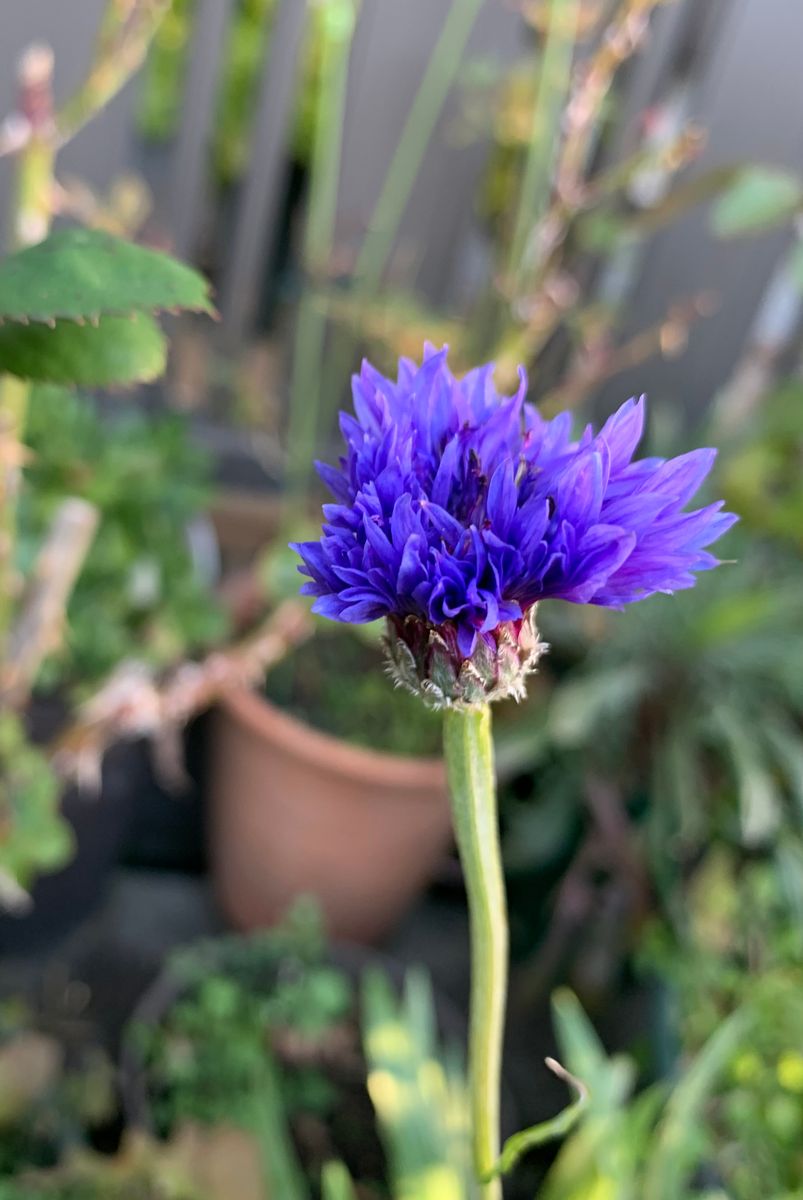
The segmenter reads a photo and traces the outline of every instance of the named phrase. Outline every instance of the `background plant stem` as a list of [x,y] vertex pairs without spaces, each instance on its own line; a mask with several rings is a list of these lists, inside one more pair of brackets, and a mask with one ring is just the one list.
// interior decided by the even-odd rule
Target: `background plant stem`
[[[51,50],[43,46],[32,46],[21,58],[18,75],[19,111],[30,127],[27,142],[16,157],[9,231],[9,239],[15,251],[46,238],[52,221],[55,153],[53,138],[52,76],[53,62]],[[26,381],[7,375],[0,377],[0,662],[4,662],[14,613],[17,587],[15,562],[16,548],[17,502],[24,455],[23,446],[30,386]]]
[[[469,1045],[469,1079],[474,1165],[479,1179],[493,1170],[500,1153],[500,1105],[501,1071],[508,965],[508,924],[499,839],[490,706],[486,705],[476,708],[447,710],[444,719],[444,750],[452,802],[454,828],[468,896],[471,938],[471,991]],[[502,1200],[502,1185],[497,1177],[481,1185],[482,1200]]]
[[[357,10],[356,0],[337,0],[326,7],[322,32],[322,63],[304,250],[305,268],[309,277],[297,314],[291,386],[287,452],[287,470],[289,490],[293,498],[304,497],[309,482],[317,435],[323,383],[323,364],[328,308],[318,285],[321,276],[329,270],[334,236],[349,61]],[[292,501],[285,518],[292,520],[296,508]]]
[[439,38],[414,99],[386,176],[356,263],[355,276],[358,290],[370,293],[377,289],[393,248],[401,221],[437,122],[461,64],[470,34],[484,0],[453,0]]
[[[53,58],[49,47],[36,45],[29,48],[20,61],[18,85],[18,109],[28,126],[28,138],[16,157],[14,188],[9,232],[12,248],[18,250],[37,243],[48,236],[54,212],[56,150],[72,137],[110,101],[138,69],[171,0],[108,0],[99,36],[95,59],[83,84],[58,117],[54,113],[52,88]],[[4,661],[15,605],[16,509],[24,451],[23,447],[30,389],[28,382],[4,375],[0,379],[0,662]]]
[[309,1200],[309,1190],[291,1138],[278,1077],[278,1067],[271,1053],[266,1048],[262,1059],[258,1066],[258,1080],[251,1097],[253,1116],[253,1126],[260,1148],[267,1196],[279,1200]]
[[[437,42],[413,101],[394,152],[355,264],[349,295],[359,303],[368,303],[381,289],[382,280],[397,241],[400,226],[438,120],[464,59],[465,48],[484,0],[453,0]],[[330,349],[327,392],[329,399],[328,410],[340,404],[344,387],[354,363],[358,339],[352,329],[336,328]]]
[[539,221],[546,213],[550,197],[550,180],[559,143],[561,117],[570,89],[573,56],[580,9],[580,0],[550,0],[548,7],[548,24],[539,64],[539,70],[529,143],[508,260],[508,274],[510,285],[515,288],[526,274],[527,243]]
[[171,6],[172,0],[108,0],[97,38],[94,60],[85,79],[57,117],[58,143],[62,145],[73,138],[121,89],[142,65],[151,43],[161,23]]

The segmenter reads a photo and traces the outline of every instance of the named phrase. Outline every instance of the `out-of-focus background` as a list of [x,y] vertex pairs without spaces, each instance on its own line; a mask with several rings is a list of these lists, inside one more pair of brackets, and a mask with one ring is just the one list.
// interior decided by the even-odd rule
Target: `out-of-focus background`
[[398,357],[448,342],[455,371],[493,359],[501,387],[527,367],[533,404],[598,422],[631,393],[650,398],[646,452],[667,456],[704,443],[720,448],[709,491],[741,515],[721,554],[731,562],[684,595],[653,598],[623,615],[545,603],[540,621],[551,649],[524,705],[499,707],[497,752],[513,961],[505,1103],[509,1130],[548,1117],[563,1101],[541,1060],[555,1052],[592,1087],[591,1113],[562,1147],[543,1146],[528,1158],[508,1194],[560,1200],[799,1200],[803,1195],[803,388],[803,135],[802,10],[782,0],[359,0],[4,0],[0,39],[0,223],[14,243],[20,57],[33,42],[53,48],[52,100],[59,113],[90,79],[90,119],[56,154],[55,228],[83,225],[173,253],[210,279],[218,316],[164,314],[171,351],[164,377],[121,393],[37,384],[29,400],[18,514],[18,570],[28,573],[64,496],[90,501],[100,522],[70,598],[62,643],[41,662],[25,712],[26,738],[47,749],[47,776],[0,725],[0,756],[24,782],[3,788],[0,827],[0,1197],[31,1196],[262,1197],[266,1117],[247,1097],[266,1040],[280,1068],[269,1089],[309,1180],[331,1156],[344,1159],[367,1197],[387,1195],[387,1155],[368,1102],[355,980],[378,962],[397,987],[411,963],[429,973],[440,1038],[461,1041],[469,992],[464,885],[451,845],[437,722],[384,678],[378,632],[314,623],[294,599],[298,579],[287,540],[314,533],[323,495],[311,461],[337,455],[337,416],[362,356],[391,372]]

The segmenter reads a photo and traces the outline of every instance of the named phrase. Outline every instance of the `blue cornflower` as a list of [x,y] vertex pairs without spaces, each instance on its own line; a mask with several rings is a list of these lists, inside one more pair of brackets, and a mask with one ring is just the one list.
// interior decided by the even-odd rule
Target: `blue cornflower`
[[568,412],[547,422],[525,399],[526,379],[523,369],[515,396],[501,397],[494,388],[492,363],[455,380],[448,367],[446,350],[426,349],[422,366],[402,358],[395,383],[366,362],[353,382],[355,416],[342,413],[340,426],[348,449],[338,468],[318,463],[318,470],[336,502],[325,505],[321,540],[293,545],[310,580],[301,590],[316,597],[312,610],[337,621],[359,623],[389,617],[391,652],[401,682],[426,689],[437,703],[474,702],[480,695],[521,694],[520,672],[531,669],[539,652],[533,619],[535,603],[548,597],[619,608],[657,592],[670,592],[693,586],[696,572],[717,566],[718,560],[706,549],[737,520],[717,503],[689,512],[684,509],[711,469],[716,451],[703,448],[673,459],[632,459],[644,427],[644,400],[627,400],[596,435],[590,426],[574,441]]

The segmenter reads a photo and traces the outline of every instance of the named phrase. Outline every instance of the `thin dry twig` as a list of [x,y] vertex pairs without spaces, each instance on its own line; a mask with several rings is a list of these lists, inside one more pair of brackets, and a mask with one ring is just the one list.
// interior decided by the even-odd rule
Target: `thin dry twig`
[[312,621],[308,611],[300,601],[286,601],[255,631],[230,648],[213,652],[200,662],[180,664],[162,681],[155,680],[147,665],[137,661],[123,663],[92,698],[83,705],[75,722],[51,746],[53,767],[64,777],[89,785],[97,784],[103,755],[113,741],[163,737],[181,729],[194,716],[209,707],[229,690],[253,685],[293,647],[308,637],[312,630]]
[[577,407],[605,381],[642,364],[658,353],[667,358],[674,357],[685,349],[692,324],[698,320],[711,316],[716,308],[716,298],[709,292],[702,292],[692,297],[673,302],[658,321],[635,334],[617,346],[613,341],[608,329],[579,348],[565,378],[546,394],[539,403],[539,409],[546,415]]
[[2,666],[2,686],[0,690],[0,703],[18,707],[26,701],[41,663],[59,645],[67,603],[94,536],[99,519],[97,509],[85,501],[71,497],[62,503],[56,514],[23,597],[21,611],[9,638],[7,660]]
[[86,78],[58,115],[56,121],[58,140],[61,145],[72,139],[122,88],[141,66],[151,42],[162,20],[170,7],[171,0],[110,0],[98,36],[94,61]]
[[556,178],[556,191],[564,199],[569,199],[577,187],[581,190],[596,136],[604,102],[619,69],[639,48],[647,34],[650,14],[664,0],[623,0],[613,20],[603,33],[598,47],[587,63],[582,66],[578,82],[570,98],[565,117],[565,136],[559,157]]

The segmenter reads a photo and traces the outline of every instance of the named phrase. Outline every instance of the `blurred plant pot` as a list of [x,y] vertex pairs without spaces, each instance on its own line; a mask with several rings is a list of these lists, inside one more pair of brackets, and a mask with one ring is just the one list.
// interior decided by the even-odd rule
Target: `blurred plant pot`
[[408,758],[367,750],[320,732],[285,713],[253,691],[231,690],[213,715],[210,774],[209,853],[215,889],[224,912],[236,928],[247,930],[277,922],[300,894],[314,895],[320,904],[330,936],[368,944],[379,940],[395,926],[431,879],[451,841],[451,826],[445,770],[441,760]]
[[274,540],[280,519],[281,503],[278,495],[269,492],[223,486],[219,491],[210,509],[209,518],[217,538],[221,567],[224,578],[245,568],[251,568],[264,550]]
[[100,789],[96,792],[67,788],[62,799],[62,812],[72,827],[76,851],[68,864],[59,870],[40,876],[31,890],[32,908],[19,915],[0,911],[0,954],[28,954],[50,949],[96,911],[104,900],[130,828],[140,781],[144,778],[145,752],[138,743],[120,743],[109,750],[104,760]]

